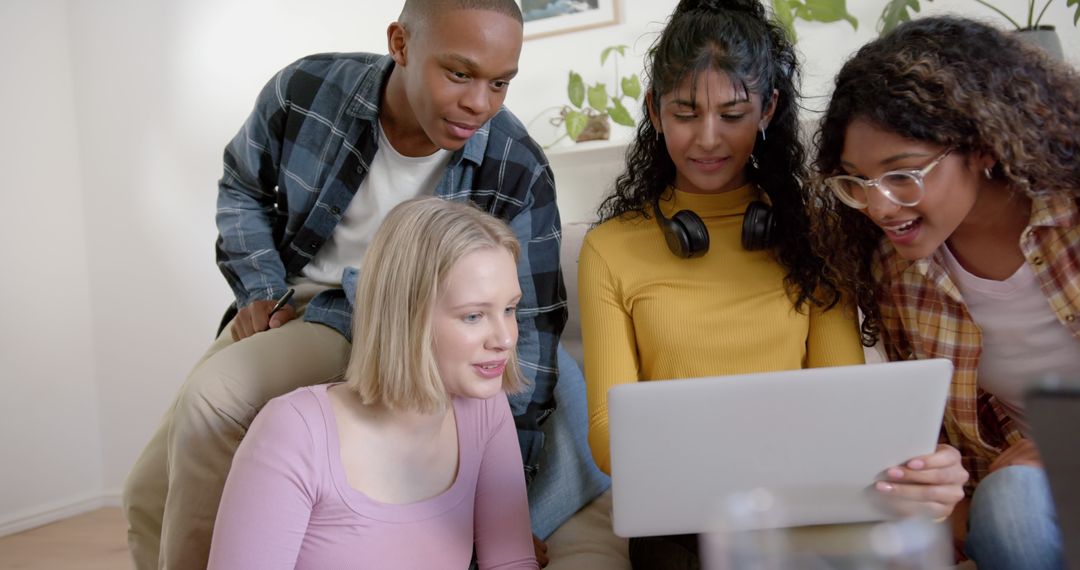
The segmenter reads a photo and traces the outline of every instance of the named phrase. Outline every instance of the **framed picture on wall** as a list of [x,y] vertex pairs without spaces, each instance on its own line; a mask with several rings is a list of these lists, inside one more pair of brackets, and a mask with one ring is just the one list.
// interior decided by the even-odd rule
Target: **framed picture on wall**
[[519,0],[525,22],[524,29],[524,39],[530,39],[615,24],[619,21],[618,4],[619,0]]

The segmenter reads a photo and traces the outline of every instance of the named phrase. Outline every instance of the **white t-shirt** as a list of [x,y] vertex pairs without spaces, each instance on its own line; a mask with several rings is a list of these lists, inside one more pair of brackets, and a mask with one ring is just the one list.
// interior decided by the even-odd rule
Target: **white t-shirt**
[[982,349],[977,374],[979,387],[997,397],[1025,434],[1029,433],[1023,406],[1023,392],[1033,382],[1047,375],[1072,376],[1080,369],[1080,343],[1058,319],[1052,310],[1031,267],[1026,262],[1010,277],[1002,281],[984,279],[967,272],[946,246],[945,253],[947,270],[959,289],[969,312],[982,333]]
[[333,286],[341,286],[343,270],[347,267],[360,268],[367,249],[376,230],[391,208],[408,199],[433,194],[444,173],[451,156],[451,151],[440,149],[426,157],[405,157],[394,149],[380,127],[379,132],[379,146],[367,174],[329,239],[319,250],[313,260],[302,269],[302,276],[312,281]]

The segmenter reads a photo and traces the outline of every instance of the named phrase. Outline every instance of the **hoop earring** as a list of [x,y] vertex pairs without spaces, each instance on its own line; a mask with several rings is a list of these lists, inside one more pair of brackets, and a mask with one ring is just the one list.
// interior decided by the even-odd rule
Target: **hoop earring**
[[762,136],[762,140],[765,141],[766,140],[766,136],[765,129],[762,125],[760,128],[760,131]]
[[993,177],[992,171],[991,167],[987,167],[983,169],[983,173],[986,179],[992,179]]
[[756,158],[752,153],[749,158],[749,160],[753,169],[755,169],[755,170],[759,168],[759,164],[757,159]]

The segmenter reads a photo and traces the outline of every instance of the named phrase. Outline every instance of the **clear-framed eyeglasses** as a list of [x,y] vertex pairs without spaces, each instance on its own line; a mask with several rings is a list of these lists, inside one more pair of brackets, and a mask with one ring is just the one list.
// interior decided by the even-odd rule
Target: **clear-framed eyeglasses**
[[925,194],[924,179],[953,149],[948,148],[934,158],[931,162],[921,169],[904,169],[887,172],[874,179],[868,180],[848,175],[838,175],[827,178],[824,182],[837,198],[850,207],[861,210],[868,206],[870,188],[877,188],[889,201],[900,206],[910,207],[918,204]]

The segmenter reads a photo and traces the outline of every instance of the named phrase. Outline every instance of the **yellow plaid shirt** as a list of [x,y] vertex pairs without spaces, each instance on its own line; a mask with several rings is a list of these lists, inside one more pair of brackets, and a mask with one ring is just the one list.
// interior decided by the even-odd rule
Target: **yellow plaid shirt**
[[[971,475],[968,491],[987,474],[990,463],[1005,449],[1023,437],[1018,428],[995,397],[977,387],[977,372],[982,346],[981,332],[968,311],[958,288],[945,269],[943,253],[940,249],[929,258],[912,261],[901,258],[888,240],[882,240],[873,269],[883,321],[883,343],[890,360],[946,358],[953,362],[955,369],[944,420],[943,440],[961,450],[964,465]],[[1020,238],[1020,246],[1028,264],[1033,270],[1052,309],[1061,323],[1069,329],[1075,338],[1080,339],[1080,209],[1075,198],[1059,193],[1033,195],[1030,221]]]

